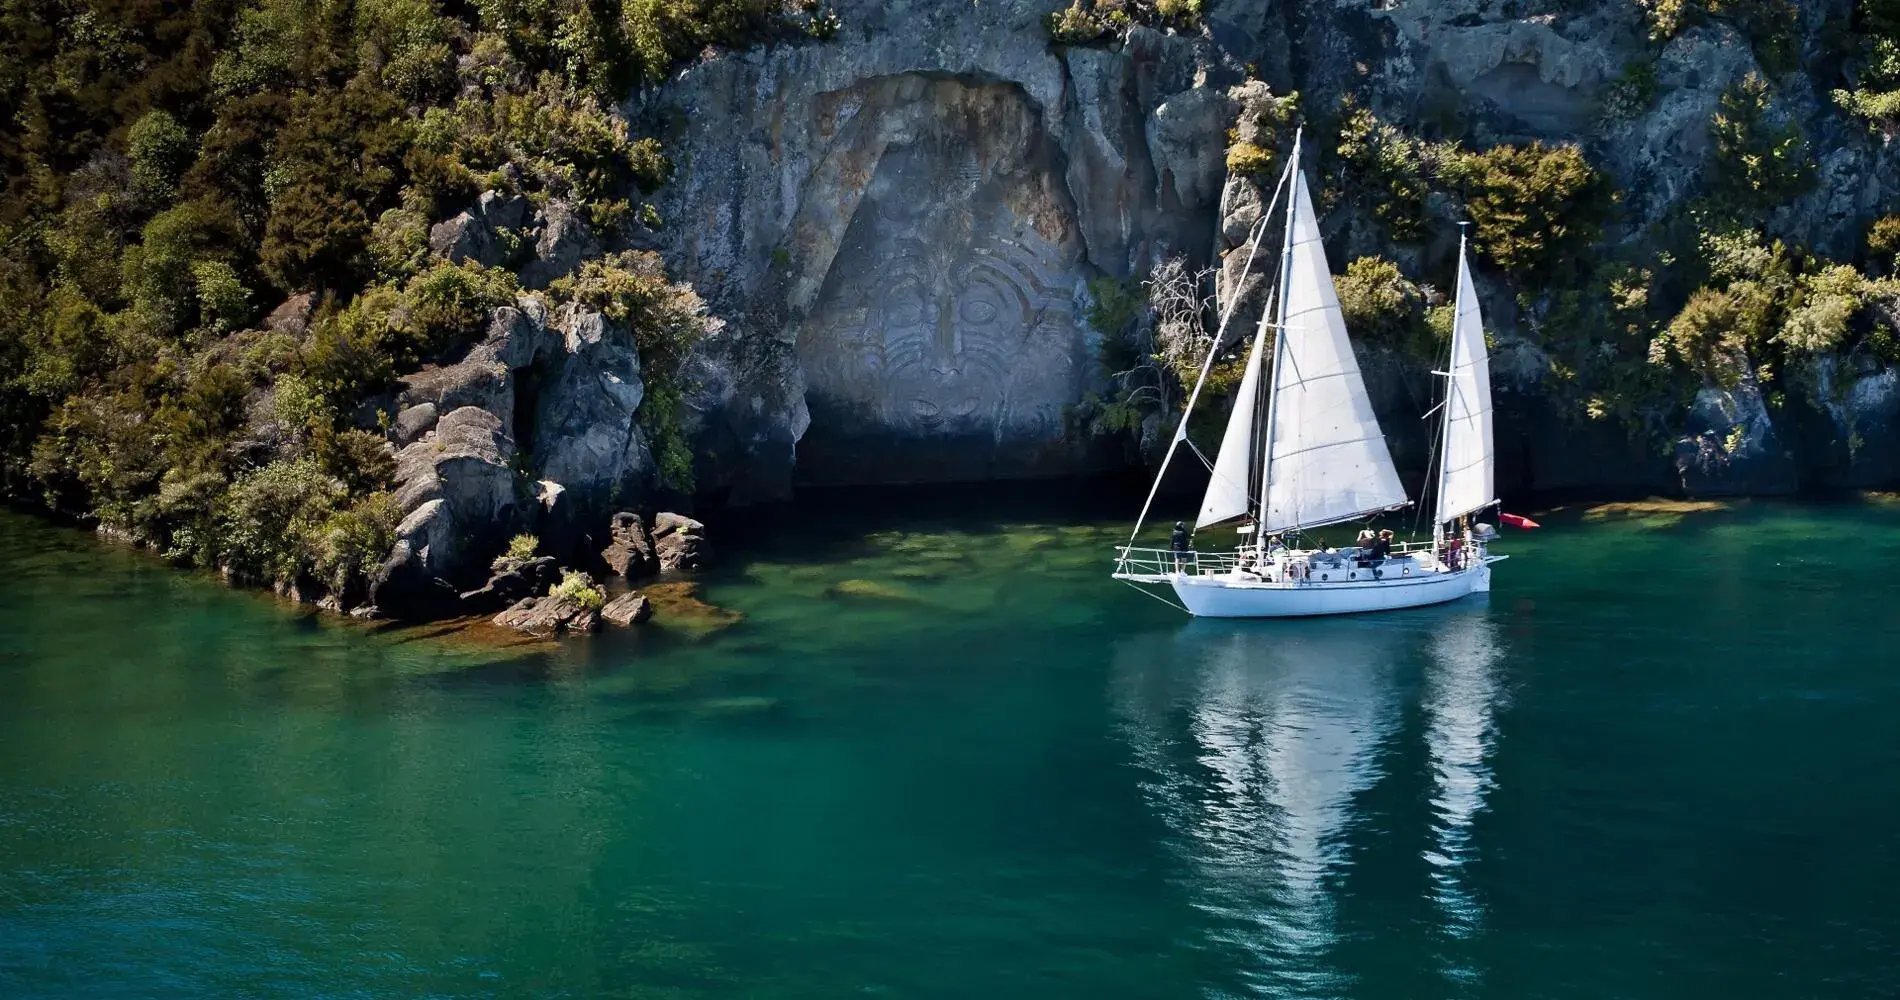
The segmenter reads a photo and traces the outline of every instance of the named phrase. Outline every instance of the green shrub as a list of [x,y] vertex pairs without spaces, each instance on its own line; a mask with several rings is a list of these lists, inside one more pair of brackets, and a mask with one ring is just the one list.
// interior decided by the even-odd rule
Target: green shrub
[[1825,267],[1803,278],[1799,304],[1791,310],[1776,340],[1792,351],[1803,354],[1819,354],[1837,349],[1845,339],[1852,319],[1862,306],[1866,281],[1852,266],[1838,264]]
[[1601,177],[1575,145],[1548,146],[1535,142],[1525,146],[1501,145],[1479,153],[1467,153],[1456,157],[1454,171],[1476,230],[1476,249],[1507,271],[1546,271],[1558,261],[1581,252],[1597,234],[1605,191]]
[[1226,153],[1226,167],[1230,174],[1239,177],[1265,178],[1275,164],[1275,157],[1270,151],[1250,142],[1238,141],[1229,146]]
[[1106,19],[1095,14],[1091,8],[1084,5],[1084,0],[1074,0],[1070,6],[1049,14],[1046,21],[1046,27],[1051,41],[1060,44],[1086,44],[1100,40],[1108,36],[1115,30]]
[[1342,118],[1337,149],[1338,156],[1349,166],[1355,192],[1371,202],[1370,209],[1396,241],[1414,241],[1421,235],[1420,227],[1438,150],[1413,138],[1395,126],[1377,119],[1369,110],[1348,103]]
[[1664,335],[1668,349],[1692,370],[1715,383],[1728,387],[1738,384],[1746,371],[1745,344],[1740,334],[1741,307],[1735,296],[1726,291],[1704,288],[1695,292],[1669,325]]
[[1121,279],[1105,276],[1089,280],[1087,285],[1089,302],[1084,315],[1089,325],[1105,338],[1118,339],[1125,337],[1141,312],[1145,299],[1140,283],[1131,279]]
[[156,201],[168,199],[173,195],[176,183],[196,154],[190,135],[168,111],[153,108],[142,116],[129,129],[126,142],[129,167],[135,188],[147,198]]
[[1344,272],[1334,277],[1335,289],[1347,327],[1360,337],[1419,353],[1429,353],[1423,314],[1423,296],[1418,286],[1406,279],[1395,263],[1378,257],[1361,257],[1349,263]]
[[1885,259],[1889,272],[1895,269],[1897,255],[1900,255],[1900,214],[1889,214],[1878,219],[1870,226],[1866,238],[1866,243],[1869,255],[1877,261]]
[[537,537],[531,534],[518,534],[511,539],[506,550],[506,558],[523,561],[533,559],[539,547],[539,541]]
[[312,533],[308,558],[312,571],[332,593],[345,597],[362,588],[370,575],[388,554],[395,541],[395,532],[402,519],[402,511],[393,494],[379,491],[360,498],[346,509],[330,514]]
[[310,572],[315,564],[310,542],[333,515],[344,495],[343,486],[324,472],[313,460],[277,461],[237,479],[229,492],[221,519],[221,554],[224,564],[239,577],[261,581],[291,581]]
[[1710,127],[1715,146],[1711,158],[1712,191],[1724,209],[1743,219],[1782,203],[1805,190],[1812,181],[1812,165],[1807,143],[1798,123],[1790,119],[1776,120],[1767,81],[1751,73],[1724,93]]
[[584,608],[594,611],[600,610],[605,604],[603,591],[593,585],[591,578],[585,573],[567,569],[561,582],[550,589],[550,596],[574,601]]
[[401,302],[393,315],[393,325],[406,336],[410,352],[398,356],[411,364],[480,337],[486,329],[490,310],[513,302],[520,289],[514,273],[468,260],[457,263],[438,261],[404,284]]

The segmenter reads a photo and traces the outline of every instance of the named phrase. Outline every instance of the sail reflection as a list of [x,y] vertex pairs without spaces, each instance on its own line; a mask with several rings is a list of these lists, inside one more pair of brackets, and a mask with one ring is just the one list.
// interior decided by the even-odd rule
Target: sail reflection
[[1337,993],[1342,986],[1327,954],[1339,940],[1332,885],[1350,865],[1345,841],[1354,820],[1353,799],[1381,777],[1379,748],[1398,727],[1399,701],[1392,678],[1399,662],[1422,637],[1404,624],[1360,621],[1259,625],[1198,621],[1180,631],[1132,639],[1117,650],[1112,684],[1132,750],[1148,775],[1142,788],[1170,832],[1169,846],[1185,869],[1191,902],[1215,920],[1216,947],[1232,947],[1246,954],[1250,980],[1307,996]]
[[1431,663],[1426,679],[1424,708],[1427,716],[1427,739],[1433,774],[1433,845],[1424,855],[1433,868],[1434,902],[1443,914],[1446,930],[1456,937],[1467,937],[1479,927],[1481,912],[1465,883],[1465,869],[1472,856],[1471,826],[1494,780],[1488,762],[1495,737],[1494,718],[1502,690],[1497,671],[1502,648],[1495,624],[1480,613],[1459,615],[1434,632],[1428,644]]

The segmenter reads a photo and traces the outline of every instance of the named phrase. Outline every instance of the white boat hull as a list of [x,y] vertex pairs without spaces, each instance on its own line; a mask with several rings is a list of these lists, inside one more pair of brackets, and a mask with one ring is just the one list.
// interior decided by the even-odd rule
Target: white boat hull
[[1239,574],[1211,575],[1174,574],[1168,580],[1182,604],[1191,614],[1202,617],[1241,618],[1295,617],[1358,613],[1409,608],[1448,602],[1490,589],[1490,565],[1480,564],[1458,572],[1442,571],[1377,579],[1323,581],[1312,579],[1289,582],[1267,582]]

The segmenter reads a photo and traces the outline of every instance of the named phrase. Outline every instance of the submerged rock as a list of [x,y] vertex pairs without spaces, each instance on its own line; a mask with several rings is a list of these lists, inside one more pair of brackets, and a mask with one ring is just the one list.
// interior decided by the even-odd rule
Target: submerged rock
[[826,589],[827,596],[898,602],[916,601],[916,595],[902,586],[882,581],[855,578],[838,581]]
[[658,617],[670,628],[677,627],[687,631],[708,634],[740,623],[744,617],[742,613],[703,601],[699,584],[691,581],[673,581],[646,586],[643,592],[650,600]]
[[621,627],[627,627],[645,622],[653,616],[652,602],[640,592],[629,592],[607,603],[600,611],[600,617],[607,623]]
[[598,630],[600,613],[583,605],[575,599],[556,594],[546,596],[525,598],[494,617],[494,624],[540,637],[551,637],[572,633],[590,633]]

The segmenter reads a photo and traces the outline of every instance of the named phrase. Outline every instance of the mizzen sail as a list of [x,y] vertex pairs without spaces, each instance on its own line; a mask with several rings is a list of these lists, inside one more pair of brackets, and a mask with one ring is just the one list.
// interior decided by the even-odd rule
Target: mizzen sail
[[1277,337],[1264,495],[1263,533],[1331,523],[1404,505],[1407,500],[1368,396],[1347,333],[1303,172],[1295,169],[1290,207],[1291,218],[1281,300],[1281,328]]
[[1438,486],[1437,521],[1441,524],[1494,503],[1493,417],[1487,352],[1480,306],[1465,254],[1461,245],[1447,389],[1442,463]]

